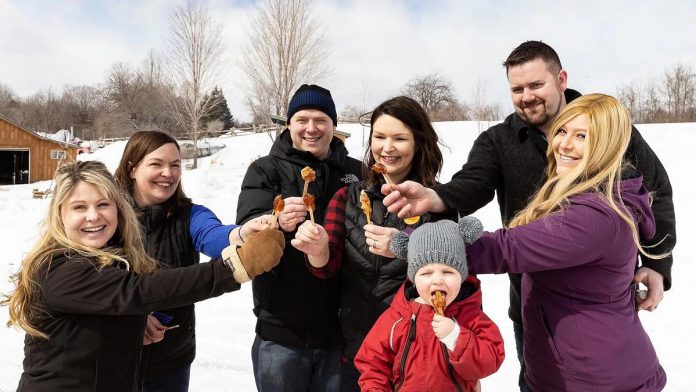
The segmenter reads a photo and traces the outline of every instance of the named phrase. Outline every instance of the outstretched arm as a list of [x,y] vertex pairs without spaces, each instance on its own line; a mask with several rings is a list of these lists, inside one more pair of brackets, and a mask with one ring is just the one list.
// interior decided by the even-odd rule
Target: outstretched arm
[[446,206],[434,190],[423,186],[422,184],[412,181],[406,181],[399,184],[384,184],[381,189],[382,193],[387,195],[383,201],[389,212],[396,213],[401,218],[406,218],[414,216],[422,215],[429,211],[436,212],[441,212],[447,210]]

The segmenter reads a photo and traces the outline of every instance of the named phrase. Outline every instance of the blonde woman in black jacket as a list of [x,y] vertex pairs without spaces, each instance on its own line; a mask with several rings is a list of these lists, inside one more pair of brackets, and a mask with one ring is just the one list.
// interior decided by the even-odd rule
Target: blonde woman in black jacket
[[15,290],[3,299],[3,305],[9,305],[10,323],[26,331],[24,368],[17,391],[136,391],[139,387],[139,363],[147,314],[153,310],[185,305],[239,289],[240,284],[273,267],[279,262],[285,240],[278,230],[267,230],[250,236],[242,248],[228,247],[223,252],[223,258],[185,268],[155,271],[158,264],[145,253],[136,216],[125,195],[120,192],[112,176],[102,163],[94,161],[69,164],[59,168],[55,179],[56,187],[39,241],[23,261],[18,273],[13,276]]

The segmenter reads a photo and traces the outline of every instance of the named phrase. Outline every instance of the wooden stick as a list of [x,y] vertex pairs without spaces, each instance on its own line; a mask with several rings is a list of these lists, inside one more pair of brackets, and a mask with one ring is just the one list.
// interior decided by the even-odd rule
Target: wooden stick
[[313,208],[309,208],[310,215],[311,221],[314,225],[315,223],[315,221],[313,211],[314,209]]

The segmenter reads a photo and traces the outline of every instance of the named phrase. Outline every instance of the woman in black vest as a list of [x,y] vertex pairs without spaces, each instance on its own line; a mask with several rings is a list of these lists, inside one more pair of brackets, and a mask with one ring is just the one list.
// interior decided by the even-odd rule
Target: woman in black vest
[[[222,224],[212,211],[201,205],[193,204],[183,191],[181,184],[181,159],[179,146],[175,139],[165,133],[154,131],[143,131],[135,133],[129,140],[115,175],[122,188],[132,196],[144,232],[145,248],[149,256],[171,268],[190,266],[199,262],[199,251],[212,258],[220,257],[223,249],[229,245],[241,246],[246,237],[269,226],[265,222],[266,217],[259,217],[240,226]],[[195,322],[194,305],[171,309],[162,309],[149,316],[145,333],[142,366],[145,392],[167,391],[168,392],[188,391],[190,368],[195,356]],[[166,330],[171,325],[179,325],[176,329]]]
[[[352,362],[364,338],[381,313],[388,308],[393,296],[406,278],[406,263],[395,259],[389,248],[392,237],[401,230],[413,229],[422,223],[442,218],[429,215],[409,219],[407,223],[387,211],[383,204],[380,189],[385,180],[394,183],[411,180],[424,184],[434,185],[443,160],[438,144],[438,137],[431,124],[427,114],[417,102],[407,97],[401,96],[386,100],[374,110],[371,117],[371,133],[364,160],[369,171],[364,176],[365,180],[341,189],[334,195],[327,209],[324,227],[305,221],[298,230],[292,245],[307,254],[308,268],[317,277],[329,277],[339,273],[341,280],[341,319],[343,354],[341,391],[359,391],[358,381],[359,373]],[[361,207],[361,191],[366,193],[371,206],[370,223]],[[385,176],[370,169],[377,163],[386,167]]]

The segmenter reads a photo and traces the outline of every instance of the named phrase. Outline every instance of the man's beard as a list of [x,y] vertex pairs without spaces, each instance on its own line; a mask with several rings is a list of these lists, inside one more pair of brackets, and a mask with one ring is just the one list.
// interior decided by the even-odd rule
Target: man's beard
[[530,113],[522,109],[520,115],[525,122],[530,125],[537,127],[546,124],[549,120],[550,116],[546,110],[545,103],[542,103],[542,110],[537,113]]
[[545,100],[540,102],[542,108],[540,112],[536,113],[530,113],[526,112],[524,108],[518,113],[526,123],[533,126],[538,127],[545,125],[553,121],[559,113],[561,108],[562,102],[562,98],[563,92],[560,92],[558,101],[558,105],[552,113],[547,111],[546,102]]

